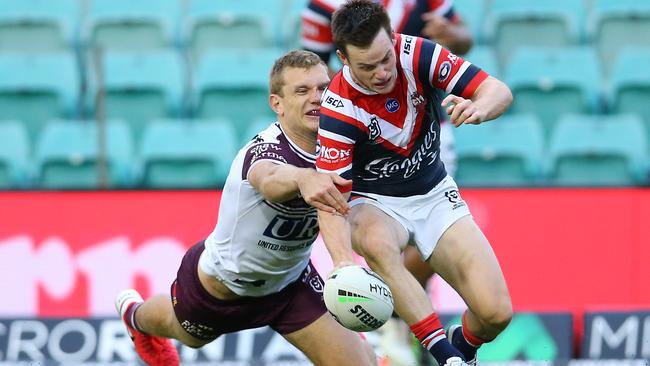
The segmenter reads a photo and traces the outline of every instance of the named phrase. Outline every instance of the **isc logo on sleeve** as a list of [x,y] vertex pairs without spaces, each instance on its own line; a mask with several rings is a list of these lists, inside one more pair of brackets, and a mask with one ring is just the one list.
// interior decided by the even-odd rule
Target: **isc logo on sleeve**
[[341,108],[344,106],[341,100],[339,99],[334,98],[331,96],[329,96],[325,98],[325,103],[330,105],[336,108]]

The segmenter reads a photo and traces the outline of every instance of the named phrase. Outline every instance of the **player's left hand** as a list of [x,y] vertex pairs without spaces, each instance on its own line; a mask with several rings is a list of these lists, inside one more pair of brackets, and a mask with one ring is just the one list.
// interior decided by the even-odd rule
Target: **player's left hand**
[[449,94],[442,102],[442,106],[446,108],[446,112],[450,117],[451,122],[456,128],[462,124],[479,124],[486,120],[486,113],[480,110],[472,100],[463,98],[462,97]]
[[422,15],[422,18],[425,24],[421,32],[421,34],[425,36],[429,39],[434,40],[439,42],[445,40],[448,36],[449,27],[451,23],[448,19],[440,15],[438,15],[433,12],[429,12]]

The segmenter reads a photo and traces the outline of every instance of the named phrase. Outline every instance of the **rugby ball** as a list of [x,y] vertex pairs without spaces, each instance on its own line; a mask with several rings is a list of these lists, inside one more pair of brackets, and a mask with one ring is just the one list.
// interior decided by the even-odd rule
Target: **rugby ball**
[[382,326],[392,315],[394,308],[392,294],[388,286],[379,275],[368,269],[357,265],[341,267],[333,272],[325,282],[324,289],[324,299],[327,309],[340,324],[349,329],[359,332],[365,332],[374,330]]

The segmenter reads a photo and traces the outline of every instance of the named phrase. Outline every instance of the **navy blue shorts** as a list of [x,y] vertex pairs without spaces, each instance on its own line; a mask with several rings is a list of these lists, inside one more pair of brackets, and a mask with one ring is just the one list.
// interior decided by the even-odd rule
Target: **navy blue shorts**
[[269,326],[280,334],[287,334],[304,328],[319,318],[327,311],[323,299],[323,281],[310,261],[298,280],[276,293],[261,297],[244,297],[233,300],[219,300],[209,294],[199,281],[197,270],[200,256],[204,249],[204,243],[200,242],[187,251],[178,270],[177,277],[171,287],[171,296],[175,314],[182,327],[190,334],[196,338],[204,340],[213,340],[222,334],[265,326]]

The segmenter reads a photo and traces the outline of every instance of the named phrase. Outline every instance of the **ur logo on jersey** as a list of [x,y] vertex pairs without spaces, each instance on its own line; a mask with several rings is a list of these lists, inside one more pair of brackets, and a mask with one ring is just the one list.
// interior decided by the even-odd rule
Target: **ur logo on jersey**
[[439,70],[438,77],[438,82],[442,83],[443,82],[448,78],[451,72],[452,64],[448,61],[444,61],[441,65]]

